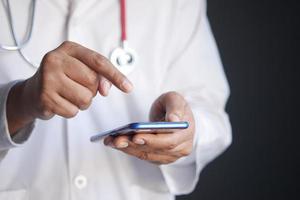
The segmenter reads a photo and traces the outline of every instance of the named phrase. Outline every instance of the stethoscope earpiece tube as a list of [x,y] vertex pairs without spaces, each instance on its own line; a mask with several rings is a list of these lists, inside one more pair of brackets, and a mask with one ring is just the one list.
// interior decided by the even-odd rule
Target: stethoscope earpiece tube
[[[116,48],[111,52],[110,59],[111,61],[122,73],[127,74],[133,70],[137,60],[137,56],[134,50],[128,47],[127,37],[127,33],[126,4],[126,0],[120,0],[120,11],[121,33],[121,39],[120,46]],[[7,51],[18,51],[22,58],[31,66],[35,68],[39,67],[38,65],[33,63],[22,51],[22,50],[30,41],[32,37],[35,16],[36,10],[36,0],[32,0],[30,8],[31,10],[31,15],[28,30],[27,37],[21,42],[19,42],[16,35],[10,2],[10,0],[6,0],[6,11],[8,18],[10,30],[14,41],[15,45],[6,45],[0,44],[0,49]]]
[[38,68],[38,65],[32,62],[22,51],[22,50],[30,41],[32,37],[32,35],[36,10],[36,0],[32,0],[31,3],[30,10],[31,8],[31,14],[30,18],[28,31],[27,33],[27,37],[21,42],[19,42],[17,38],[13,19],[12,15],[12,11],[10,3],[10,0],[6,0],[6,11],[8,19],[10,29],[12,37],[14,41],[15,45],[6,45],[0,44],[0,49],[7,51],[18,51],[20,55],[23,59],[25,61],[31,66],[35,68]]
[[33,24],[34,19],[35,11],[36,0],[32,0],[30,8],[32,9],[31,14],[28,32],[23,42],[19,43],[16,36],[16,32],[14,27],[14,23],[12,15],[12,11],[10,3],[10,0],[6,0],[6,12],[8,19],[9,25],[14,41],[15,45],[6,45],[0,44],[0,49],[2,49],[8,51],[17,51],[23,48],[27,45],[30,40],[32,36]]

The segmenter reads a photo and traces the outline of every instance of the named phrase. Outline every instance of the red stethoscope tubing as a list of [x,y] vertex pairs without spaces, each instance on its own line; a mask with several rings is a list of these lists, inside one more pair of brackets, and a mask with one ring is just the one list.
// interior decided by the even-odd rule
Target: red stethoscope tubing
[[121,42],[120,46],[116,48],[112,51],[110,55],[110,59],[113,65],[117,67],[122,73],[127,74],[128,74],[134,69],[137,58],[137,56],[134,50],[129,47],[128,48],[127,36],[128,38],[127,32],[126,25],[127,27],[126,14],[126,0],[119,0],[120,12],[120,23],[121,33],[120,42]]
[[126,27],[127,29],[126,25],[127,27],[126,22],[126,0],[120,0],[120,16],[121,20],[120,18],[121,26],[121,41],[123,42],[127,40],[127,32]]

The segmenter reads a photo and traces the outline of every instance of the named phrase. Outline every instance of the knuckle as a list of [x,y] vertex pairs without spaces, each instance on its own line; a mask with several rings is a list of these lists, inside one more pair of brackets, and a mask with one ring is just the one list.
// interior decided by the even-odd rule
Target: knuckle
[[109,75],[113,81],[114,80],[117,84],[121,85],[122,84],[124,79],[125,79],[124,77],[119,71],[115,70],[110,70]]
[[[105,68],[106,72],[105,72],[110,78],[116,82],[121,83],[123,81],[124,77],[120,72],[113,67],[108,67],[110,68]],[[100,67],[100,68],[105,66],[109,66],[111,65],[109,61],[103,56],[102,55],[95,52],[92,56],[93,62],[95,65]]]
[[92,75],[87,75],[86,78],[86,87],[89,88],[89,89],[93,94],[94,97],[97,91],[99,82],[98,77],[96,74],[90,74]]
[[177,142],[173,140],[171,142],[170,140],[167,144],[167,149],[170,150],[174,149],[177,145]]
[[38,72],[42,81],[53,80],[54,76],[58,71],[59,73],[59,68],[61,65],[61,61],[62,63],[61,56],[60,57],[59,53],[53,52],[48,52],[43,58],[42,62],[41,67]]
[[105,57],[100,54],[99,54],[95,52],[94,52],[91,57],[92,57],[92,59],[95,65],[101,67],[107,65],[107,61]]
[[148,154],[147,152],[143,152],[143,151],[139,153],[137,157],[142,160],[148,160],[149,155]]
[[58,60],[59,56],[58,53],[54,52],[56,51],[51,51],[47,53],[46,53],[44,57],[43,58],[42,63],[45,65],[49,65],[56,64]]
[[96,74],[93,73],[88,75],[87,74],[86,79],[87,81],[90,86],[93,86],[97,84],[98,80],[98,78]]
[[65,49],[69,49],[73,47],[75,44],[74,42],[68,41],[64,41],[60,46]]

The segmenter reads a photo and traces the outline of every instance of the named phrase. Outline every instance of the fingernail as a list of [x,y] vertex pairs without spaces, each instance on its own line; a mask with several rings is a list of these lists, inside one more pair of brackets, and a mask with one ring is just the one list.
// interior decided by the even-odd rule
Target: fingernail
[[101,82],[102,86],[104,95],[106,96],[110,93],[109,92],[111,86],[109,82],[105,80],[103,82],[102,80],[102,84]]
[[180,120],[180,119],[178,115],[177,114],[173,114],[173,113],[169,115],[169,120],[175,122],[181,121]]
[[128,147],[128,143],[126,142],[122,142],[116,147],[119,148],[124,148]]
[[145,143],[146,142],[142,139],[138,138],[139,139],[135,139],[134,143],[141,145],[144,145]]
[[133,88],[133,86],[131,82],[127,79],[125,79],[122,84],[121,87],[121,88],[127,92],[130,92]]

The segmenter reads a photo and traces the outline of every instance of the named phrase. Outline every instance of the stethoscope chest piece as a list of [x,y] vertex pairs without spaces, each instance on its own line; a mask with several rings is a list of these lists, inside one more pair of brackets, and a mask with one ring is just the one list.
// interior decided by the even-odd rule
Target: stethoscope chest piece
[[111,53],[110,58],[110,60],[115,67],[124,74],[126,75],[133,71],[135,67],[137,60],[137,56],[136,52],[132,49],[124,46],[125,47],[118,47],[114,49]]

